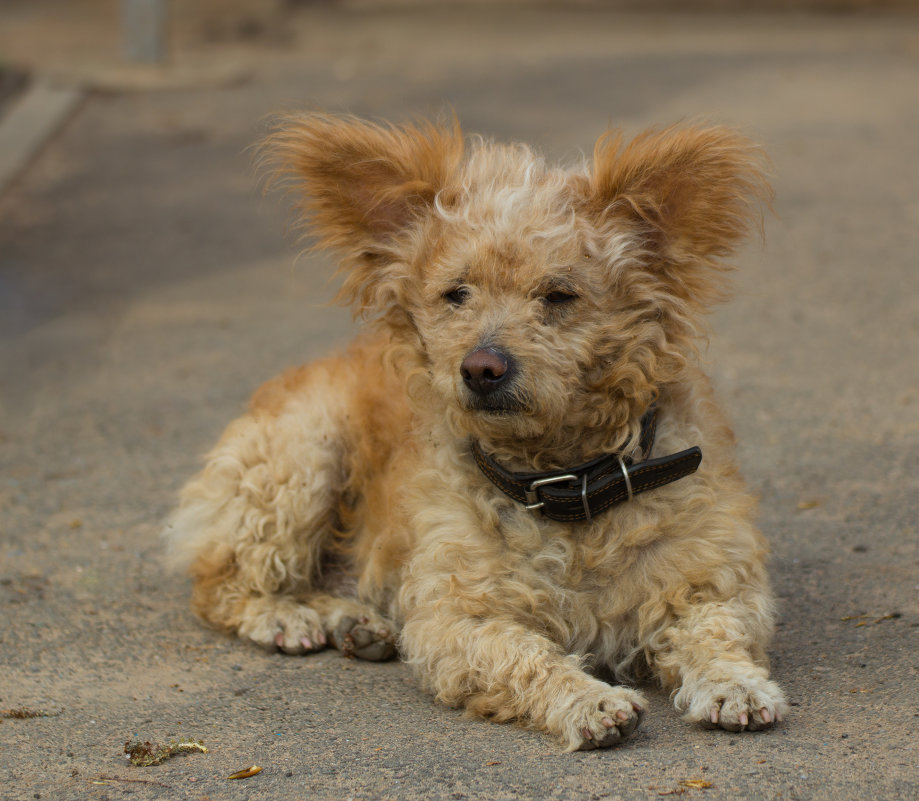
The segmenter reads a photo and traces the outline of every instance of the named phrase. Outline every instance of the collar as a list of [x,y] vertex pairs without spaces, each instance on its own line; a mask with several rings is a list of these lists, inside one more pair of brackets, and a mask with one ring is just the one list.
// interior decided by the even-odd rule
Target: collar
[[472,447],[473,457],[484,475],[503,492],[529,510],[536,511],[551,519],[564,522],[587,521],[597,514],[638,494],[675,481],[696,471],[702,459],[701,448],[693,447],[669,456],[649,459],[655,437],[658,409],[653,405],[643,417],[639,444],[642,460],[635,462],[629,455],[607,454],[567,470],[539,473],[513,473],[503,468],[473,440]]

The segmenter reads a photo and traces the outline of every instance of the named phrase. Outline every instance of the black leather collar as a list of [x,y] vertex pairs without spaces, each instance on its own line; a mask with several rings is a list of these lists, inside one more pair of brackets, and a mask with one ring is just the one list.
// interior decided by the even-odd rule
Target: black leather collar
[[[696,471],[702,459],[701,448],[693,447],[672,455],[635,462],[618,454],[608,454],[567,470],[542,473],[513,473],[504,469],[490,456],[484,453],[477,442],[472,443],[472,452],[477,464],[485,476],[507,495],[530,510],[538,511],[550,519],[566,522],[586,521],[601,512],[640,493],[675,481]],[[653,406],[642,419],[642,428],[639,442],[642,458],[649,455],[654,443],[658,410]]]

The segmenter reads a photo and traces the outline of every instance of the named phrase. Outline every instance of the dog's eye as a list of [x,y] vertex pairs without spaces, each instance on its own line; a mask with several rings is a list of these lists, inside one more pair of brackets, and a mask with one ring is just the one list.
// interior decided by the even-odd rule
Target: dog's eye
[[468,298],[469,294],[469,290],[465,287],[460,286],[448,292],[444,293],[443,297],[450,303],[455,306],[461,306]]
[[570,292],[559,290],[555,290],[548,293],[544,296],[544,300],[549,304],[556,305],[565,304],[577,299],[578,296]]

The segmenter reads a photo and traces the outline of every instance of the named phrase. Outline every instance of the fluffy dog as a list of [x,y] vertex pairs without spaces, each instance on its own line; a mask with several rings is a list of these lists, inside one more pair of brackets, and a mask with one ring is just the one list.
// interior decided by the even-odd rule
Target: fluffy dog
[[341,255],[342,299],[369,321],[365,332],[343,355],[291,370],[257,390],[248,413],[228,426],[202,473],[187,485],[169,528],[173,543],[191,566],[194,610],[206,622],[263,646],[301,655],[333,645],[349,655],[378,660],[400,653],[439,701],[497,721],[514,721],[556,735],[570,750],[612,746],[630,736],[647,704],[635,689],[610,683],[650,671],[668,691],[686,720],[734,731],[770,727],[787,711],[781,690],[768,676],[765,653],[775,613],[764,564],[767,549],[753,522],[754,506],[735,465],[733,436],[698,362],[703,313],[724,291],[722,258],[730,254],[768,194],[759,150],[730,129],[686,126],[646,133],[627,144],[613,132],[597,141],[592,162],[568,171],[548,165],[528,147],[464,139],[456,122],[387,126],[344,116],[308,114],[282,120],[265,142],[268,166],[297,196],[299,212],[318,244]]

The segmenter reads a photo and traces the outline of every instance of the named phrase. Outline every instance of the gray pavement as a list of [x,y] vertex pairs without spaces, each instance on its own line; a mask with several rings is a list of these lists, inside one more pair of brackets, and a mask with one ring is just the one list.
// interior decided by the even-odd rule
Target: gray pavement
[[[0,719],[0,799],[649,799],[674,794],[711,799],[913,799],[919,792],[919,138],[919,18],[851,16],[627,16],[597,9],[338,10],[327,5],[291,4],[283,14],[223,37],[230,16],[176,33],[184,57],[249,80],[146,92],[118,65],[89,63],[92,48],[50,49],[48,71],[85,77],[105,72],[107,91],[93,94],[0,198],[0,710],[43,709],[50,717]],[[269,112],[306,105],[399,119],[453,105],[468,131],[532,141],[552,157],[575,158],[611,123],[628,131],[700,117],[740,126],[764,143],[774,163],[775,214],[739,260],[736,298],[713,316],[711,368],[736,424],[744,472],[761,497],[761,523],[773,545],[772,574],[782,609],[772,668],[794,705],[786,724],[771,732],[739,735],[695,729],[681,722],[661,691],[647,687],[652,706],[640,732],[624,748],[570,755],[542,734],[467,719],[422,694],[404,665],[349,662],[330,652],[306,658],[267,654],[202,628],[188,611],[188,583],[162,565],[158,527],[203,453],[263,379],[346,341],[354,329],[347,313],[327,306],[329,260],[297,255],[281,201],[260,196],[247,152]],[[200,738],[209,749],[145,769],[128,766],[120,750],[133,739]],[[32,24],[16,3],[0,11],[0,54],[23,46],[3,37]],[[253,778],[229,782],[228,774],[256,763],[265,769]],[[50,21],[49,41],[65,41]]]

